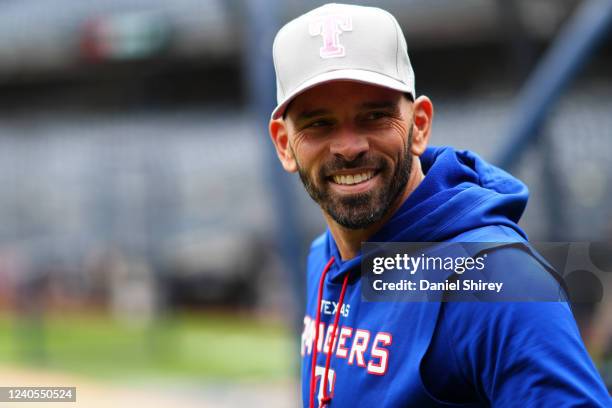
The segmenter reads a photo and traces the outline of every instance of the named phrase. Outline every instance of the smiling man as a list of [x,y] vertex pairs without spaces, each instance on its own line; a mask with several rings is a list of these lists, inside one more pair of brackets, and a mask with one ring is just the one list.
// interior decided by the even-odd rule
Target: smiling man
[[[269,131],[284,170],[298,173],[309,195],[321,208],[329,229],[313,242],[308,262],[306,313],[301,345],[302,365],[302,393],[304,406],[369,407],[490,406],[611,406],[610,398],[583,345],[568,305],[564,302],[482,303],[457,302],[452,293],[436,302],[367,302],[362,299],[360,272],[362,242],[471,242],[526,243],[526,236],[517,223],[527,202],[527,188],[519,181],[471,153],[448,148],[428,148],[434,107],[427,96],[416,97],[412,70],[403,33],[393,15],[376,8],[329,3],[289,22],[277,34],[273,48],[278,101],[270,122]],[[495,271],[511,264],[519,278],[558,297],[559,286],[549,265],[527,245],[499,245],[489,246],[487,265]]]
[[361,244],[393,214],[424,177],[419,160],[412,160],[424,152],[429,134],[433,109],[429,99],[423,95],[413,103],[410,96],[388,88],[352,81],[337,80],[306,90],[294,99],[283,121],[273,121],[270,128],[286,171],[297,171],[308,193],[321,207],[334,236],[343,237],[338,243],[343,259],[354,258]]

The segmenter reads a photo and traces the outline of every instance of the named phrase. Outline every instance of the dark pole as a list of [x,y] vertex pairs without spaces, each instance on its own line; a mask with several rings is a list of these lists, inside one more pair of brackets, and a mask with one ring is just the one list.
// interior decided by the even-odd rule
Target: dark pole
[[272,46],[274,37],[280,26],[280,10],[283,2],[275,0],[248,0],[244,2],[245,7],[244,70],[247,82],[250,112],[254,115],[254,123],[256,127],[256,135],[266,147],[265,151],[266,175],[276,221],[275,236],[284,269],[288,278],[295,302],[296,324],[299,324],[305,299],[303,286],[302,261],[300,246],[300,233],[302,229],[298,217],[293,186],[295,179],[282,169],[268,135],[268,125],[271,112],[276,102],[276,88],[272,58]]
[[566,25],[562,29],[552,45],[525,84],[516,99],[516,103],[511,116],[510,127],[503,140],[507,141],[501,150],[496,163],[504,169],[509,169],[518,162],[522,154],[527,148],[539,136],[539,131],[546,119],[547,115],[565,88],[567,88],[580,69],[589,59],[599,44],[604,40],[612,25],[612,1],[606,0],[591,0],[583,2]]

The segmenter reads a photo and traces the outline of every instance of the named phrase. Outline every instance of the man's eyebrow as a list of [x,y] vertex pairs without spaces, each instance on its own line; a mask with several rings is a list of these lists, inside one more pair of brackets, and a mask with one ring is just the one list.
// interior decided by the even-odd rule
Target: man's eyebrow
[[393,101],[374,101],[370,102],[365,102],[359,105],[360,108],[365,109],[390,109],[397,110],[398,108],[397,103]]
[[304,120],[309,119],[320,116],[326,115],[331,113],[331,111],[327,109],[315,109],[311,110],[305,110],[301,112],[297,115],[297,120]]
[[[379,109],[398,110],[398,105],[396,101],[384,100],[386,101],[373,101],[365,102],[357,106],[362,109]],[[301,111],[296,117],[298,121],[331,114],[331,110],[324,108],[317,108],[319,109],[305,110]]]

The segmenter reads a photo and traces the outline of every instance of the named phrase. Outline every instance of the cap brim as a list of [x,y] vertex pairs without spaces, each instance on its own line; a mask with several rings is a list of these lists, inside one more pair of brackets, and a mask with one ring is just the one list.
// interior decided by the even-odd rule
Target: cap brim
[[283,115],[289,103],[298,95],[309,89],[324,83],[340,80],[352,81],[375,85],[403,92],[408,92],[414,97],[414,84],[409,85],[390,77],[376,72],[371,71],[348,69],[331,71],[318,75],[306,81],[297,88],[282,101],[273,111],[271,115],[272,119],[278,119]]

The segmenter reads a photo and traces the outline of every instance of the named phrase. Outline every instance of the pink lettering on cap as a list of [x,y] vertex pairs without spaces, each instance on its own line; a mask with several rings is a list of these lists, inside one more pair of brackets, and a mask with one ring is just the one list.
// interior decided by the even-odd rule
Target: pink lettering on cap
[[313,19],[309,25],[309,34],[312,36],[322,35],[323,39],[323,45],[320,49],[320,54],[321,58],[335,58],[345,56],[345,47],[340,42],[340,34],[345,31],[352,31],[352,21],[349,15],[328,15]]

